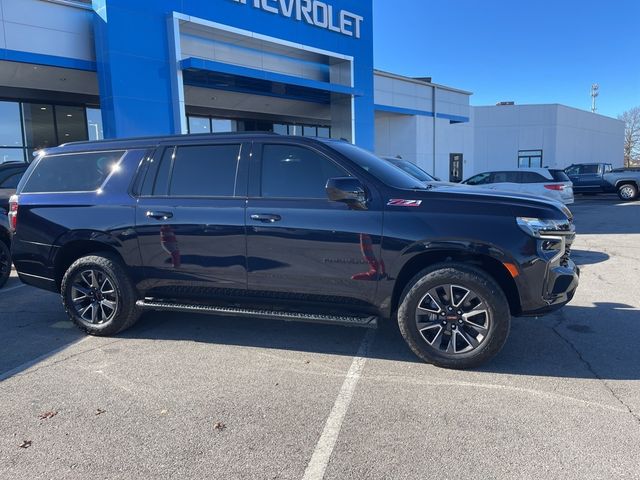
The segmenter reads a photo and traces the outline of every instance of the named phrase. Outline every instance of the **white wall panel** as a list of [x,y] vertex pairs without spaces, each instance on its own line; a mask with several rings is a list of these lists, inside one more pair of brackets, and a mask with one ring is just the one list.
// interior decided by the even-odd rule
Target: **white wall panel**
[[85,60],[94,60],[94,44],[77,34],[15,23],[5,22],[6,49],[15,50]]
[[92,20],[93,12],[89,10],[38,0],[0,0],[0,5],[3,16],[0,20],[4,48],[15,50],[91,61],[95,60]]
[[474,107],[472,125],[474,129],[474,174],[482,171],[517,167],[518,150],[543,149],[543,165],[555,168],[564,168],[573,163],[596,162],[610,162],[618,166],[622,164],[622,156],[624,125],[618,120],[561,105],[527,105]]

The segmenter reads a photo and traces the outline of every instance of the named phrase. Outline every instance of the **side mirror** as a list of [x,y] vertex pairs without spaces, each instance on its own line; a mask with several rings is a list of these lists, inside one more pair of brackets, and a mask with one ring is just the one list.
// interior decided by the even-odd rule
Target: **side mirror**
[[338,177],[336,178],[331,178],[327,181],[326,190],[328,198],[332,201],[344,203],[353,209],[360,210],[367,210],[367,197],[365,189],[363,185],[358,179],[351,177]]

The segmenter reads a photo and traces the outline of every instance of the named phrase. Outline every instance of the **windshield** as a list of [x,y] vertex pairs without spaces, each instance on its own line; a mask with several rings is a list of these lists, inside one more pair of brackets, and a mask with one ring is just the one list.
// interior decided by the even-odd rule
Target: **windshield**
[[388,159],[391,163],[417,179],[424,182],[430,182],[435,181],[435,179],[416,165],[407,160],[393,159]]
[[386,184],[395,188],[408,189],[423,189],[426,188],[422,185],[412,176],[388,162],[361,148],[349,143],[336,141],[329,144],[331,147]]

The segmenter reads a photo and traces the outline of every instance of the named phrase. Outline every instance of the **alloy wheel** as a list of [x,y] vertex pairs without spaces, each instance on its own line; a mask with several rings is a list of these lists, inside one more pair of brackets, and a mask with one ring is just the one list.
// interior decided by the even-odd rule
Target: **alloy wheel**
[[632,199],[635,195],[635,191],[633,187],[629,186],[625,186],[620,189],[620,195],[623,199],[628,200]]
[[0,278],[1,278],[9,273],[11,269],[11,262],[10,255],[6,252],[4,248],[0,248]]
[[112,279],[102,271],[94,269],[80,271],[75,277],[71,285],[71,302],[75,310],[77,315],[81,320],[90,324],[104,324],[112,320],[117,311],[118,303],[118,295]]
[[462,286],[450,284],[443,284],[430,289],[421,299],[416,309],[415,319],[417,328],[423,338],[429,345],[443,354],[450,355],[465,354],[478,348],[487,338],[491,322],[491,317],[485,300],[471,289]]

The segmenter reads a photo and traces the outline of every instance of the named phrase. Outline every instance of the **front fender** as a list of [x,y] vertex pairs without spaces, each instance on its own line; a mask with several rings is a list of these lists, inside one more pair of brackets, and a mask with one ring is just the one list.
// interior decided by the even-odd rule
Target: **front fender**
[[513,263],[514,259],[506,250],[494,244],[481,240],[448,238],[450,239],[426,240],[417,241],[407,246],[400,254],[400,258],[403,259],[402,265],[415,256],[427,253],[440,254],[452,253],[458,256],[485,256],[490,257],[502,263],[508,262]]

